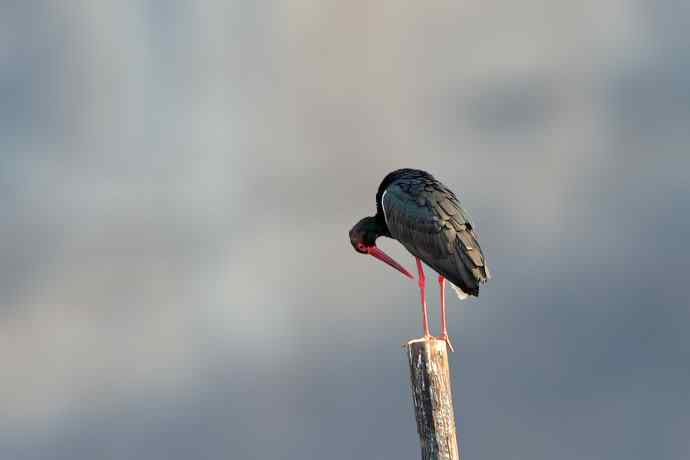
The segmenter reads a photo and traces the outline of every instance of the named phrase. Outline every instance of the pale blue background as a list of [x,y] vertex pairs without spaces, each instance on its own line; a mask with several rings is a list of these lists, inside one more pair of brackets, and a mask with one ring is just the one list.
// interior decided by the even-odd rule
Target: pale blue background
[[[690,8],[687,2],[592,1],[337,2],[314,0],[279,2],[30,1],[0,3],[0,436],[1,459],[414,459],[419,457],[402,343],[421,332],[417,287],[390,269],[352,251],[346,233],[358,218],[373,214],[375,188],[386,173],[401,166],[430,170],[457,192],[475,220],[495,278],[475,301],[450,300],[449,325],[457,352],[451,356],[463,459],[682,460],[690,458],[690,78]],[[411,269],[414,260],[390,239],[380,245]],[[435,283],[431,296],[433,320],[438,321]]]

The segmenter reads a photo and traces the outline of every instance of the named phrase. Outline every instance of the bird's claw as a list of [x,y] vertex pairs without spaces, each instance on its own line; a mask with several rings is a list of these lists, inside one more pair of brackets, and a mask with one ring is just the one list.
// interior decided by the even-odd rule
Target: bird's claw
[[407,346],[412,343],[426,341],[426,342],[430,342],[437,339],[437,338],[429,334],[423,334],[422,336],[416,339],[411,340],[403,344],[403,346]]
[[438,335],[437,339],[442,340],[446,343],[451,352],[454,352],[454,349],[451,342],[450,338],[447,334],[443,334],[439,336]]
[[415,342],[425,341],[429,342],[435,340],[440,340],[444,341],[451,352],[455,352],[451,342],[450,338],[447,334],[441,335],[436,337],[428,334],[424,334],[423,336],[418,339],[415,339],[406,343],[402,344],[403,347],[408,346],[412,343]]

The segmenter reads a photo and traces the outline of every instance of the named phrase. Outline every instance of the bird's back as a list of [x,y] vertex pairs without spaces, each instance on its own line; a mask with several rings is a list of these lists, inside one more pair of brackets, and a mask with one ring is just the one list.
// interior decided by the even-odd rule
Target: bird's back
[[376,197],[378,213],[383,215],[391,236],[399,241],[412,253],[467,294],[477,296],[480,283],[484,282],[490,277],[485,258],[471,223],[468,212],[462,207],[456,195],[443,184],[427,172],[414,169],[401,169],[389,173],[380,184]]

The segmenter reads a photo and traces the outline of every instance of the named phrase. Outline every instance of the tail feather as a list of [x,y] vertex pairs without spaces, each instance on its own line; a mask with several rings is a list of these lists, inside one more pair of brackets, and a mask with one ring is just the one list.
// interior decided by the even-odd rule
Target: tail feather
[[450,285],[455,291],[457,295],[460,300],[463,300],[469,297],[469,294],[466,293],[461,289],[455,285],[451,283],[449,283]]

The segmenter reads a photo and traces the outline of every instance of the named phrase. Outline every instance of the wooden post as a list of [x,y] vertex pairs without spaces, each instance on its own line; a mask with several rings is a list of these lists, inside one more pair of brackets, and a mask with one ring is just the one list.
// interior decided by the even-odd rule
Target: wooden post
[[461,460],[456,436],[456,428],[453,407],[450,374],[446,344],[443,340],[421,338],[408,342],[406,346],[408,353],[412,394],[418,433],[420,438],[422,460]]

